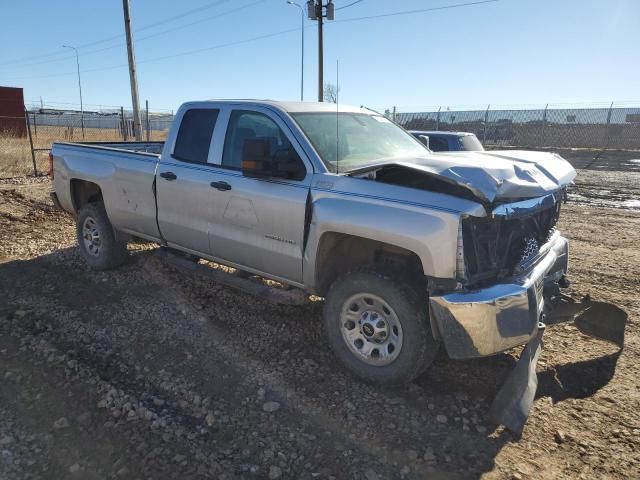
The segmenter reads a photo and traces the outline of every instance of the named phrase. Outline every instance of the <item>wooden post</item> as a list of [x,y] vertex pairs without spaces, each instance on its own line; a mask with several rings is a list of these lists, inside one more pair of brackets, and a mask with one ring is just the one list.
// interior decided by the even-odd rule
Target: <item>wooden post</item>
[[131,25],[130,15],[129,0],[123,0],[123,5],[125,29],[129,68],[132,100],[132,109],[134,129],[134,134],[137,141],[142,141],[141,122],[139,107],[137,73]]
[[32,136],[31,133],[31,129],[29,117],[29,116],[27,111],[25,107],[25,115],[27,126],[28,136],[30,145],[31,153],[33,167],[33,171],[34,177],[38,175],[34,149]]
[[127,129],[126,127],[123,107],[121,105],[121,127],[122,131],[123,141],[127,141]]

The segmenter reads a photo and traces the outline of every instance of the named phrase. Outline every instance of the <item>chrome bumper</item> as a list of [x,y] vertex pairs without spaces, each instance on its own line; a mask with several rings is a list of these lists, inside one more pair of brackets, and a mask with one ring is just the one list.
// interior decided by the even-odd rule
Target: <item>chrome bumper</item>
[[437,329],[437,334],[444,344],[449,356],[455,359],[466,359],[492,355],[526,343],[536,336],[539,322],[544,312],[545,301],[543,290],[545,283],[557,281],[568,271],[568,241],[557,232],[542,248],[535,264],[526,271],[507,282],[471,292],[452,293],[439,296],[431,296],[429,302],[432,321]]

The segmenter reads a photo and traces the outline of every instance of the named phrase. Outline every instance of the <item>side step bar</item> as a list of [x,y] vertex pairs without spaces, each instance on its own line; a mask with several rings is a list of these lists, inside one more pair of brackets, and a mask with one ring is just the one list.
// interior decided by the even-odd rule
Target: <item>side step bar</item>
[[158,248],[155,255],[164,263],[182,271],[193,275],[205,277],[210,280],[255,296],[263,298],[275,304],[301,306],[309,303],[309,295],[300,289],[294,288],[286,290],[268,286],[250,279],[244,278],[200,264],[176,254],[165,248]]

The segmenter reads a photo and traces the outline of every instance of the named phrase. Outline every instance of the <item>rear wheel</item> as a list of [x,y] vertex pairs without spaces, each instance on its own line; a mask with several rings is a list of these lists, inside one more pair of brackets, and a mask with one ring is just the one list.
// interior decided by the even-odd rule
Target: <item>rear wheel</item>
[[109,220],[103,203],[88,203],[79,210],[76,221],[76,228],[79,247],[81,255],[91,268],[95,270],[104,270],[114,268],[122,264],[126,260],[127,250],[127,242],[119,239]]
[[388,385],[407,383],[422,373],[435,359],[439,345],[432,335],[427,313],[426,293],[416,291],[410,283],[372,271],[364,271],[347,274],[335,281],[326,297],[324,316],[328,337],[333,350],[345,366],[356,375],[367,382]]

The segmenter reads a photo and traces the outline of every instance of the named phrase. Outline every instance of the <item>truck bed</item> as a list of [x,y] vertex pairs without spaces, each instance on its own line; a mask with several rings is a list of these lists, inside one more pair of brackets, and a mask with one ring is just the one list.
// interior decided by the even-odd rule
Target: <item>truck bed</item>
[[[73,192],[77,190],[77,183],[93,185],[99,190],[104,202],[108,206],[109,218],[121,231],[129,233],[135,232],[152,239],[159,238],[159,233],[156,220],[156,203],[154,187],[156,168],[160,158],[164,142],[95,142],[77,143],[55,142],[51,151],[54,161],[54,190],[62,208],[75,213]],[[83,187],[89,190],[95,187]]]

